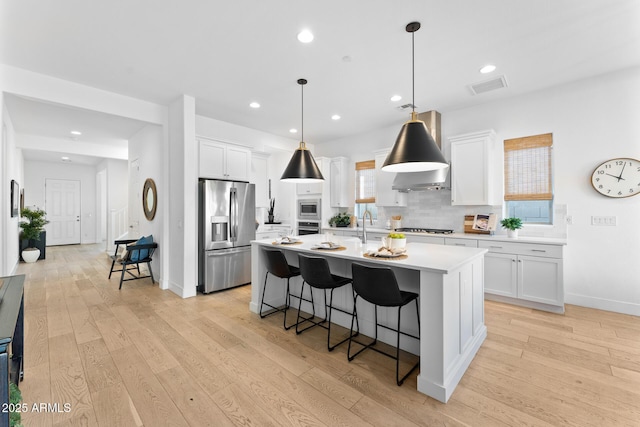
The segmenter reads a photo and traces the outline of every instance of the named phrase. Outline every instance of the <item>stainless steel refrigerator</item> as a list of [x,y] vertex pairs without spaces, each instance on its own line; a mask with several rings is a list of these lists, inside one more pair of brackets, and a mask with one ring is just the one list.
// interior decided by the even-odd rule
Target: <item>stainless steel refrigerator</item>
[[250,283],[251,279],[251,250],[250,241],[255,239],[255,185],[244,182],[237,182],[200,179],[199,184],[199,288],[201,292],[208,293]]

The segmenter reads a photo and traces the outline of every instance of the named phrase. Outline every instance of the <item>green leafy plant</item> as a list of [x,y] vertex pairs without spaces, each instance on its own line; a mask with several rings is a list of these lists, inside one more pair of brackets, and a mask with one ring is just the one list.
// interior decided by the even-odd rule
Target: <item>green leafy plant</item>
[[402,233],[389,233],[388,237],[390,238],[397,239],[404,239],[405,237],[406,236]]
[[39,240],[41,232],[44,230],[44,226],[49,222],[46,218],[46,212],[38,208],[32,208],[26,207],[21,210],[21,221],[19,225],[22,229],[22,239],[29,239],[29,248],[35,247],[35,241]]
[[522,228],[522,221],[520,218],[514,217],[510,217],[512,218],[505,218],[501,220],[501,224],[503,228],[511,230],[516,230]]
[[[18,387],[12,382],[11,382],[9,386],[9,401],[10,405],[14,408],[19,407],[22,401],[22,396],[20,391]],[[11,411],[9,415],[9,427],[21,427],[21,412]]]
[[344,212],[345,213],[339,213],[331,218],[330,220],[329,218],[329,224],[330,226],[334,226],[345,227],[350,225],[351,221],[351,217],[348,213]]

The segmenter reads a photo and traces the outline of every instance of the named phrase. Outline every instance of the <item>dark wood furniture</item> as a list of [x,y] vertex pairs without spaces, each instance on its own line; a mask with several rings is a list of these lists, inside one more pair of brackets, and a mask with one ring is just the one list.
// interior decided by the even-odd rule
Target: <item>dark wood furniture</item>
[[[24,275],[0,277],[0,397],[0,405],[9,403],[9,383],[13,382],[17,385],[23,378],[24,318]],[[0,426],[9,426],[9,411],[0,411]]]
[[[155,242],[147,244],[133,244],[138,241],[135,239],[114,240],[116,247],[113,255],[110,256],[112,263],[109,275],[109,280],[113,272],[121,272],[121,276],[119,286],[120,290],[122,287],[122,282],[127,281],[147,278],[151,278],[152,284],[155,283],[153,276],[151,265],[153,255],[158,246]],[[139,264],[146,263],[149,271],[149,275],[141,275]],[[126,245],[127,251],[124,256],[119,255],[119,245]],[[121,269],[114,269],[116,263],[120,265]],[[130,278],[125,279],[125,273],[130,274]],[[135,270],[137,274],[132,273]]]

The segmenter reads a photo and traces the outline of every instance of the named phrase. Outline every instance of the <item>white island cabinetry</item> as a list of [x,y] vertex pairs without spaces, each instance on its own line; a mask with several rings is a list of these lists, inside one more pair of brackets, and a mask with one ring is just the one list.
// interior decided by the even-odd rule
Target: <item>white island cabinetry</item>
[[[407,259],[390,260],[366,258],[363,254],[367,249],[375,249],[375,244],[364,245],[359,239],[343,237],[342,244],[346,250],[336,251],[325,251],[313,250],[313,246],[323,240],[323,235],[301,235],[302,244],[277,246],[284,252],[289,264],[298,266],[298,254],[326,257],[333,274],[350,277],[352,262],[390,268],[394,271],[401,289],[420,293],[420,319],[419,329],[412,310],[403,310],[402,317],[403,330],[419,332],[420,342],[402,340],[401,345],[404,350],[420,355],[420,373],[417,380],[417,390],[443,402],[448,400],[485,338],[483,283],[484,278],[483,259],[486,249],[415,243],[407,243]],[[255,313],[259,312],[265,269],[261,252],[262,247],[274,248],[271,240],[252,241],[252,293],[250,310]],[[358,304],[360,333],[371,337],[374,333],[374,307]],[[333,304],[350,312],[353,308],[353,296],[351,287],[347,286],[334,291]],[[275,280],[264,295],[264,301],[276,306],[284,305],[284,281],[279,285]],[[380,309],[378,319],[382,324],[396,322],[397,309]],[[349,329],[352,317],[336,311],[332,316],[332,321]],[[380,329],[378,340],[395,345],[396,334]],[[291,278],[291,291],[295,296],[300,293],[301,278]],[[316,301],[316,312],[323,312],[323,300],[319,297]],[[311,302],[303,302],[302,310],[311,314]]]

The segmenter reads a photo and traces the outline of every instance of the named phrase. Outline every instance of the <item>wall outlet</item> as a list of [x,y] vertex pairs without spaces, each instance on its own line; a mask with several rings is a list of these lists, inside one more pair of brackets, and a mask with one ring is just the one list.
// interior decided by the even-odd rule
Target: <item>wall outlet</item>
[[566,218],[566,224],[569,225],[573,225],[573,219],[571,215],[567,215]]
[[616,216],[592,216],[591,219],[591,224],[595,226],[617,226],[616,222],[617,218]]

